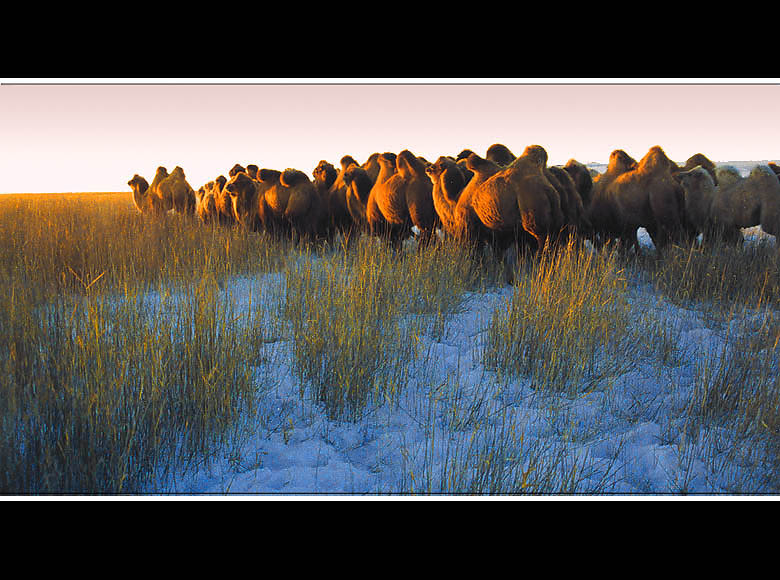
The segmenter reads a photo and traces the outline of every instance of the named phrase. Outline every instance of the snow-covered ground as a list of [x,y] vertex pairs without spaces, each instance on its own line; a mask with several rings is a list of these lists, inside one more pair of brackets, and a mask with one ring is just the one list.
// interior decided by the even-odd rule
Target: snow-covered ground
[[[292,369],[291,344],[283,333],[267,343],[262,364],[255,369],[259,387],[257,415],[245,418],[241,436],[206,464],[155,483],[148,492],[168,494],[320,495],[327,494],[423,494],[465,490],[458,482],[467,481],[489,461],[504,461],[504,473],[526,474],[530,481],[550,466],[558,466],[544,475],[553,495],[559,491],[589,494],[765,493],[737,465],[720,462],[708,451],[714,443],[711,435],[687,433],[679,418],[693,387],[697,361],[723,349],[726,331],[699,313],[664,302],[647,286],[637,282],[630,289],[637,322],[649,315],[672,330],[678,354],[665,362],[648,356],[608,388],[573,397],[538,393],[523,379],[500,379],[482,365],[480,337],[493,312],[507,303],[513,289],[506,287],[465,295],[459,311],[450,318],[443,334],[420,336],[423,353],[397,403],[372,406],[358,422],[330,420],[320,405],[303,397]],[[239,302],[252,296],[270,296],[283,280],[278,273],[252,279],[240,278],[229,283],[230,294]],[[755,163],[746,161],[740,169],[746,174]]]

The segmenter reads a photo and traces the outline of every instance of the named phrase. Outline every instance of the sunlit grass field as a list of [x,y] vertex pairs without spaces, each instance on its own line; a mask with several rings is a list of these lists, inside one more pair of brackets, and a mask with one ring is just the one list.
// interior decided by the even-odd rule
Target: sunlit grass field
[[[235,227],[202,224],[195,218],[170,215],[156,221],[135,211],[128,192],[97,194],[0,195],[0,494],[139,494],[155,479],[207,459],[250,423],[265,392],[262,376],[255,372],[278,336],[289,336],[292,346],[291,367],[303,398],[317,402],[332,420],[356,421],[376,406],[394,405],[411,382],[421,389],[436,388],[409,374],[428,356],[419,346],[421,336],[442,337],[465,297],[506,287],[505,263],[446,239],[420,252],[411,241],[399,252],[365,236],[350,246],[326,243],[301,245]],[[766,486],[775,490],[780,480],[780,386],[777,372],[780,336],[780,259],[774,246],[673,248],[659,261],[650,252],[637,256],[608,247],[596,255],[588,246],[570,244],[521,263],[508,299],[485,321],[480,345],[484,367],[504,378],[525,377],[537,391],[575,398],[591,391],[608,391],[615,380],[646,359],[666,364],[684,357],[675,323],[636,307],[636,293],[647,289],[658,302],[703,313],[713,324],[728,327],[728,343],[721,353],[696,361],[695,389],[678,413],[685,429],[712,428],[724,449],[737,449],[736,441],[760,450],[760,460],[773,478]],[[479,431],[448,465],[446,491],[454,493],[551,493],[572,491],[558,464],[537,464],[531,471],[481,460],[507,447],[502,431]],[[233,294],[230,280],[277,276],[275,290],[249,298]],[[725,451],[712,457],[712,462],[736,460]]]

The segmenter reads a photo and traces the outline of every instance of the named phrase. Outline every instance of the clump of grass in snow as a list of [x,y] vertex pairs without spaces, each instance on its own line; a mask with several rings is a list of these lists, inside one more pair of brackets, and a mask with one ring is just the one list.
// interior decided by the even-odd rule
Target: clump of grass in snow
[[206,456],[225,441],[240,414],[251,411],[257,389],[250,372],[258,353],[249,349],[252,324],[235,312],[213,279],[204,278],[190,292],[161,298],[160,303],[135,294],[109,298],[98,295],[61,300],[36,310],[20,292],[0,305],[0,388],[3,393],[0,408],[0,489],[4,494],[55,493],[141,493],[157,472],[184,465],[192,458]]
[[647,261],[646,265],[654,282],[661,292],[677,304],[687,305],[694,304],[708,307],[712,313],[727,312],[734,306],[757,308],[765,306],[780,307],[780,253],[769,244],[741,248],[716,239],[702,246],[693,244],[689,247],[671,246],[665,253],[663,259]]
[[287,269],[283,313],[292,325],[295,368],[301,382],[302,394],[310,388],[316,400],[324,403],[330,417],[357,419],[369,403],[394,399],[407,381],[413,363],[418,359],[420,335],[428,329],[440,333],[447,318],[455,312],[464,292],[482,284],[482,275],[469,253],[452,241],[444,241],[419,251],[415,249],[395,251],[375,238],[363,237],[344,251],[318,257],[305,253]]
[[533,388],[574,394],[578,392],[604,387],[609,380],[627,371],[634,365],[635,337],[632,327],[631,307],[627,295],[627,274],[618,261],[617,251],[607,248],[598,254],[571,243],[564,247],[550,250],[528,264],[517,276],[512,295],[506,308],[497,309],[488,326],[483,345],[483,360],[488,368],[514,376],[528,377]]
[[258,355],[258,320],[254,313],[238,311],[219,285],[227,276],[276,268],[284,255],[259,235],[236,228],[211,228],[180,216],[165,216],[157,221],[138,214],[129,203],[129,194],[82,195],[78,196],[10,196],[0,200],[0,284],[4,289],[0,304],[0,493],[138,493],[153,480],[153,475],[205,456],[227,438],[241,413],[251,408],[258,387],[250,375]]
[[[754,492],[758,489],[775,492],[780,488],[780,378],[780,325],[773,311],[767,309],[760,315],[743,314],[734,317],[720,350],[714,353],[703,353],[696,363],[693,389],[687,410],[691,430],[706,429],[723,439],[724,428],[731,442],[718,453],[711,452],[710,465],[722,462],[722,455],[728,457],[728,464],[741,463],[746,456],[751,459],[741,468],[754,474],[754,479],[744,482],[749,488],[729,491]],[[750,448],[750,453],[743,453],[744,448]]]

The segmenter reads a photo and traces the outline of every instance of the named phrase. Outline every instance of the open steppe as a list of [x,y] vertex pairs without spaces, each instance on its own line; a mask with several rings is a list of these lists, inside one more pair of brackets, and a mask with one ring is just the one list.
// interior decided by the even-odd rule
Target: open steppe
[[135,211],[129,192],[2,195],[0,204],[0,494],[82,494],[772,494],[780,490],[780,260],[774,239],[753,227],[744,246],[673,247],[659,260],[646,238],[640,253],[569,245],[523,263],[511,286],[505,283],[504,264],[443,239],[421,253],[410,240],[398,252],[364,235],[354,245],[303,244],[173,214],[154,220]]

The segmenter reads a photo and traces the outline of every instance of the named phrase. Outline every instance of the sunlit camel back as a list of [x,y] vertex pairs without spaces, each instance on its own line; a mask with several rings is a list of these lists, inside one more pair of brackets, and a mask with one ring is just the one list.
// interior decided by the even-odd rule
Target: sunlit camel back
[[196,201],[194,191],[187,181],[183,169],[178,166],[169,175],[165,167],[159,166],[156,171],[151,185],[142,177],[137,174],[128,182],[132,189],[133,202],[138,210],[145,214],[160,215],[172,210],[180,214],[194,214]]
[[[610,219],[609,226],[610,233],[616,236],[629,247],[638,248],[637,230],[641,227],[645,228],[659,253],[670,243],[681,240],[683,236],[684,194],[682,188],[672,175],[673,163],[659,146],[653,146],[634,168],[612,176],[599,198]],[[602,182],[603,177],[596,182],[597,189]],[[595,228],[594,217],[591,213],[590,218]],[[594,195],[593,204],[597,199]]]
[[350,155],[342,156],[340,170],[336,170],[335,166],[322,159],[312,173],[315,187],[320,195],[324,209],[323,215],[324,221],[323,227],[329,240],[333,240],[340,233],[348,243],[353,222],[346,203],[346,185],[344,181],[344,171],[349,165],[357,163]]
[[252,229],[263,229],[276,237],[291,237],[297,239],[311,240],[324,234],[322,226],[324,211],[323,203],[313,183],[304,172],[294,169],[287,169],[283,172],[265,168],[258,171],[256,181],[244,172],[237,172],[225,188],[231,199],[234,216],[238,222]]
[[434,203],[446,233],[472,243],[488,243],[498,255],[503,255],[511,246],[539,251],[555,238],[563,223],[557,192],[543,174],[544,163],[538,156],[539,151],[533,150],[513,160],[510,166],[503,167],[472,152],[466,160],[466,168],[471,175],[467,174],[457,161],[442,156],[428,168],[427,172],[433,184]]
[[585,214],[592,228],[594,244],[598,247],[612,240],[620,239],[623,232],[617,206],[612,194],[609,190],[609,186],[617,177],[634,169],[638,164],[636,160],[621,149],[615,149],[610,155],[608,165],[604,173],[594,176],[589,202],[585,206]]
[[[376,159],[379,167],[376,179],[369,193],[364,209],[358,190],[350,190],[350,206],[361,222],[365,212],[365,222],[371,235],[383,237],[396,247],[413,233],[412,228],[416,226],[421,236],[419,242],[426,243],[432,235],[436,221],[436,215],[433,205],[431,180],[425,175],[425,162],[409,151],[405,150],[398,155],[388,152],[378,155]],[[364,169],[364,175],[370,178],[368,170]]]
[[135,206],[142,214],[153,215],[162,215],[165,211],[159,198],[150,194],[148,181],[140,175],[136,174],[127,183],[131,187],[132,193],[132,199]]

